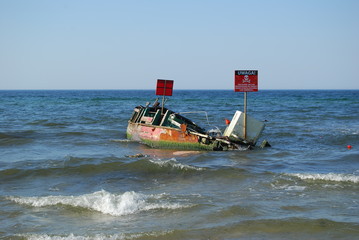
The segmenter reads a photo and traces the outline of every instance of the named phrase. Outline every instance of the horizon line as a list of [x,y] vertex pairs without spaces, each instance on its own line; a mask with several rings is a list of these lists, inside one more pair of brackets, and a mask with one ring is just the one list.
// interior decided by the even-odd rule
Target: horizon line
[[[147,91],[151,90],[155,91],[155,89],[136,89],[132,88],[126,89],[84,89],[77,88],[73,89],[62,89],[58,88],[60,89],[0,89],[0,91]],[[307,91],[324,90],[359,90],[359,88],[357,89],[344,89],[336,88],[338,89],[330,88],[313,88],[293,89],[290,88],[286,89],[278,89],[272,88],[274,89],[260,89],[256,92],[264,91],[268,91],[272,90],[279,91],[283,90],[284,91],[302,91],[309,90]],[[177,89],[173,91],[178,91],[205,91],[234,91],[234,89]]]

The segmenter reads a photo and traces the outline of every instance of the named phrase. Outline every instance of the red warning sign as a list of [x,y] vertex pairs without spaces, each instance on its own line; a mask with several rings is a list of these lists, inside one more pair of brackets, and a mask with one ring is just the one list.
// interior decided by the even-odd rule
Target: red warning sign
[[235,70],[235,92],[251,92],[258,91],[258,71],[256,70]]
[[158,79],[157,82],[156,95],[167,96],[172,96],[174,81],[172,80],[166,80]]

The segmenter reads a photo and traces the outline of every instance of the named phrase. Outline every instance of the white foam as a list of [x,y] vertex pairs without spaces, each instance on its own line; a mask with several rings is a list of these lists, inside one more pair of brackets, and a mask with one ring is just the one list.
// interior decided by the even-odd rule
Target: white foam
[[359,176],[351,174],[339,174],[333,173],[323,174],[319,174],[299,173],[294,173],[292,174],[288,174],[286,175],[293,176],[294,176],[304,180],[321,180],[339,182],[348,182],[359,183]]
[[130,191],[132,192],[126,192],[118,195],[110,193],[104,190],[92,193],[78,196],[56,196],[34,197],[8,197],[8,199],[17,203],[27,205],[34,207],[43,207],[52,206],[60,204],[75,207],[80,207],[115,216],[127,215],[149,210],[158,209],[175,209],[189,207],[191,205],[182,205],[178,203],[169,203],[171,202],[160,200],[161,196],[153,195],[147,195]]
[[53,236],[46,234],[21,234],[17,236],[23,237],[29,240],[126,240],[130,240],[140,238],[145,236],[148,237],[157,237],[162,236],[171,232],[172,231],[165,231],[163,232],[155,232],[145,233],[123,234],[114,234],[112,235],[98,234],[91,236],[83,236],[71,234],[62,236],[58,236],[54,235]]
[[354,125],[354,128],[342,128],[338,129],[339,132],[346,135],[359,135],[359,128],[358,128],[359,126],[355,127]]
[[303,191],[307,188],[304,186],[298,186],[286,185],[288,184],[281,186],[276,186],[272,184],[272,187],[275,189],[283,190],[288,191]]
[[119,235],[119,234],[108,236],[102,234],[98,234],[90,237],[91,236],[76,236],[73,234],[71,234],[67,236],[52,236],[45,234],[41,235],[37,234],[34,234],[30,235],[21,235],[21,237],[24,237],[29,240],[122,240],[127,239],[123,236],[125,235]]
[[204,168],[198,167],[196,167],[180,163],[174,158],[173,158],[169,160],[150,160],[150,162],[151,162],[162,167],[170,167],[182,170],[195,170],[200,171],[204,170]]
[[132,142],[136,142],[134,140],[126,139],[112,139],[109,141],[114,142],[127,143]]

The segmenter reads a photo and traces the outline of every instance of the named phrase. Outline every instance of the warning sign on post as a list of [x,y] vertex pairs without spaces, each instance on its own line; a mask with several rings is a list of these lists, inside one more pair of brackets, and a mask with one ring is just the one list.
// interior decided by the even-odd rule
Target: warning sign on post
[[258,91],[258,70],[235,70],[235,92],[251,92]]
[[172,96],[174,81],[172,80],[167,80],[159,79],[157,80],[156,95],[168,96]]

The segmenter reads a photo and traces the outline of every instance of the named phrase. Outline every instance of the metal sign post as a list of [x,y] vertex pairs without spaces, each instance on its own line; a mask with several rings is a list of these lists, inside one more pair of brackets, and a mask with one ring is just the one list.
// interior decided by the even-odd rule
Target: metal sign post
[[243,127],[244,139],[248,138],[247,137],[247,92],[253,92],[258,91],[258,70],[235,70],[235,92],[244,92],[244,116]]
[[247,123],[247,92],[244,92],[244,121],[243,125],[244,139],[248,138],[247,137],[247,127],[246,129]]

